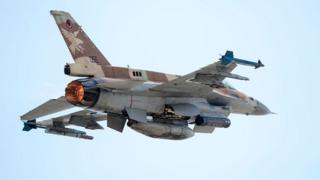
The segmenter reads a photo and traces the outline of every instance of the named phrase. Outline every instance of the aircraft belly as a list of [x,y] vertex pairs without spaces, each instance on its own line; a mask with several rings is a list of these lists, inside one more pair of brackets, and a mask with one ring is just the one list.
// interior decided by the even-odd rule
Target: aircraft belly
[[161,97],[153,97],[143,96],[131,95],[120,93],[101,91],[100,96],[96,104],[91,108],[98,110],[108,112],[120,113],[127,108],[138,109],[144,110],[147,112],[157,113],[161,113],[163,111],[164,107],[164,99]]

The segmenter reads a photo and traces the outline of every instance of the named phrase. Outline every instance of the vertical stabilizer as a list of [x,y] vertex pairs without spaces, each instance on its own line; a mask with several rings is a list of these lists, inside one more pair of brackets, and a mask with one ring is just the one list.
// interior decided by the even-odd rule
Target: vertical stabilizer
[[78,62],[80,57],[88,57],[92,63],[95,63],[99,65],[111,65],[108,61],[94,44],[82,29],[81,27],[73,18],[68,12],[51,10],[50,12],[53,16],[64,39],[73,58],[76,63],[80,63],[82,62]]

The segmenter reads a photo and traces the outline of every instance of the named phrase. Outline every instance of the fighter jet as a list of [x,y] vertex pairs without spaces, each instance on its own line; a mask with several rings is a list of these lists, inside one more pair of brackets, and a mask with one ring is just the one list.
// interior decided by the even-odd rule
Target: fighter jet
[[[265,66],[260,61],[256,62],[235,58],[232,51],[228,51],[216,61],[200,69],[183,76],[130,68],[112,66],[109,62],[89,38],[80,26],[68,12],[53,10],[49,11],[54,18],[75,63],[67,63],[64,67],[64,74],[79,78],[67,84],[63,96],[50,100],[21,116],[24,126],[23,131],[29,131],[33,129],[42,128],[47,133],[86,139],[93,139],[93,137],[80,130],[72,129],[66,126],[72,125],[94,130],[103,128],[98,121],[107,121],[107,127],[122,133],[125,125],[140,133],[150,137],[174,140],[180,140],[193,137],[195,133],[211,133],[217,128],[228,128],[232,122],[228,119],[229,113],[235,113],[247,115],[265,115],[271,113],[269,109],[259,101],[242,93],[224,82],[225,77],[241,80],[250,80],[246,77],[230,73],[240,64],[257,68]],[[40,121],[35,119],[69,109],[74,107],[81,107],[83,110],[69,114]]]

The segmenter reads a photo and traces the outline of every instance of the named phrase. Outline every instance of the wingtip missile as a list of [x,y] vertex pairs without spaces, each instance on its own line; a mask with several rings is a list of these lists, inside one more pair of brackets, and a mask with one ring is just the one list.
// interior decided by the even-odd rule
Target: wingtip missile
[[22,130],[25,131],[30,131],[32,129],[36,129],[37,127],[35,118],[34,120],[31,120],[23,121],[23,124],[24,126]]
[[238,64],[249,66],[251,66],[255,68],[256,69],[262,67],[264,67],[264,65],[259,58],[258,62],[256,62],[251,61],[237,58],[234,57],[234,55],[233,51],[228,51],[230,50],[226,51],[225,55],[224,56],[223,54],[219,60],[221,61],[221,64],[226,65],[230,64],[230,63],[234,62]]
[[224,65],[226,65],[232,62],[234,59],[233,51],[229,51],[229,50],[223,55],[220,56],[222,57],[218,60],[221,60],[221,63]]
[[264,65],[261,61],[260,59],[259,59],[255,66],[255,69],[262,67],[264,67]]

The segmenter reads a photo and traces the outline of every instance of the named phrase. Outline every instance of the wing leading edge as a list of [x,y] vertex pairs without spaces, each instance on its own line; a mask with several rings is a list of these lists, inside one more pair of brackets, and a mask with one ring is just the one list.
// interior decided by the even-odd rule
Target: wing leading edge
[[55,113],[72,108],[74,106],[67,102],[64,96],[62,96],[56,99],[51,99],[37,107],[32,110],[21,116],[21,120],[31,120],[35,119]]

